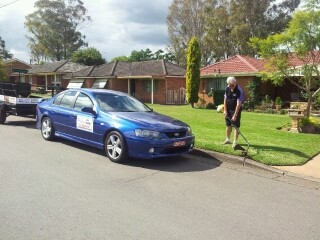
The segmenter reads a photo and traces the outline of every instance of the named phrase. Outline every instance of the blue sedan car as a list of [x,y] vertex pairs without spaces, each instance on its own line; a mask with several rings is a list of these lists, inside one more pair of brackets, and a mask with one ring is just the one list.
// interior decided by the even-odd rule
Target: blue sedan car
[[143,103],[125,93],[110,90],[84,89],[71,89],[60,93],[50,99],[40,102],[37,107],[37,128],[41,129],[42,137],[46,140],[51,140],[58,137],[99,148],[104,149],[107,156],[112,162],[121,162],[130,157],[152,159],[150,158],[173,156],[189,152],[193,149],[195,138],[189,126],[181,121],[172,118],[155,112]]

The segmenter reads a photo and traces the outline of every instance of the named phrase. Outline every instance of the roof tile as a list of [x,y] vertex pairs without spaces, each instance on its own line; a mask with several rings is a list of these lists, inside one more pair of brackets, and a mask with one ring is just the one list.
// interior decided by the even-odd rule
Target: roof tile
[[221,74],[240,73],[257,73],[262,70],[263,70],[263,62],[262,60],[247,56],[236,55],[227,59],[213,64],[208,66],[201,69],[201,75],[212,74]]
[[88,76],[86,71],[75,72],[74,76],[79,77],[88,77],[86,76],[95,77],[105,77],[116,76],[120,77],[146,76],[185,76],[186,70],[178,65],[162,60],[150,60],[152,61],[133,62],[117,61],[104,64],[105,65],[96,66]]
[[32,68],[28,70],[28,73],[32,74],[43,73],[51,73],[56,72],[61,73],[65,73],[78,71],[88,66],[86,66],[79,64],[70,62],[67,60],[61,60],[63,61],[49,62],[51,63],[38,64],[32,65]]

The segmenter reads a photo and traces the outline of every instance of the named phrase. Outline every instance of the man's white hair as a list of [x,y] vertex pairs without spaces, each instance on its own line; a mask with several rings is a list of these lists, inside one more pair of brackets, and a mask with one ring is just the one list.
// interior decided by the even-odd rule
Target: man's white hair
[[229,85],[233,83],[234,84],[238,83],[237,82],[235,78],[236,77],[228,77],[227,80],[227,84]]

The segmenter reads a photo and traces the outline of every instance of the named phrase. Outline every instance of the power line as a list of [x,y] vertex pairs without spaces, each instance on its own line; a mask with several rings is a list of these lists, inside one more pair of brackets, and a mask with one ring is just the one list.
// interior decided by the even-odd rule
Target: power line
[[18,1],[19,1],[21,0],[16,0],[14,1],[4,5],[0,6],[0,8],[2,8],[6,6],[10,5]]

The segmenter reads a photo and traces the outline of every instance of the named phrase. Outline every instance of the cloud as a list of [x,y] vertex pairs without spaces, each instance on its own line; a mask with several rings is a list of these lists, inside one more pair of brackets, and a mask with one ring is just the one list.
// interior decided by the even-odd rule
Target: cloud
[[171,1],[157,1],[143,0],[139,1],[133,0],[126,0],[124,5],[122,1],[112,0],[114,1],[110,1],[110,6],[115,9],[121,9],[124,14],[120,15],[120,19],[126,22],[133,22],[143,24],[145,25],[150,24],[163,24],[167,14],[168,6]]
[[[94,47],[99,50],[105,59],[109,61],[114,57],[122,55],[129,56],[133,50],[139,50],[149,48],[153,51],[160,49],[164,50],[169,43],[168,40],[166,18],[168,12],[168,8],[172,0],[160,0],[156,1],[144,0],[83,0],[84,4],[88,11],[87,15],[89,15],[93,20],[79,31],[86,36],[86,40],[90,47]],[[10,0],[0,0],[0,36],[6,43],[6,47],[15,57],[27,62],[29,62],[30,56],[30,52],[28,46],[28,41],[25,36],[27,33],[24,28],[25,16],[36,10],[33,7],[36,0],[20,0],[8,6],[1,8],[6,3],[10,2]]]
[[15,2],[9,0],[3,1],[0,1],[0,37],[5,41],[7,50],[14,55],[15,58],[18,58],[24,61],[29,62],[29,50],[27,46],[28,42],[25,36],[27,33],[24,28],[25,16],[29,14],[33,11],[33,3],[36,1],[30,0],[31,1],[22,0]]

